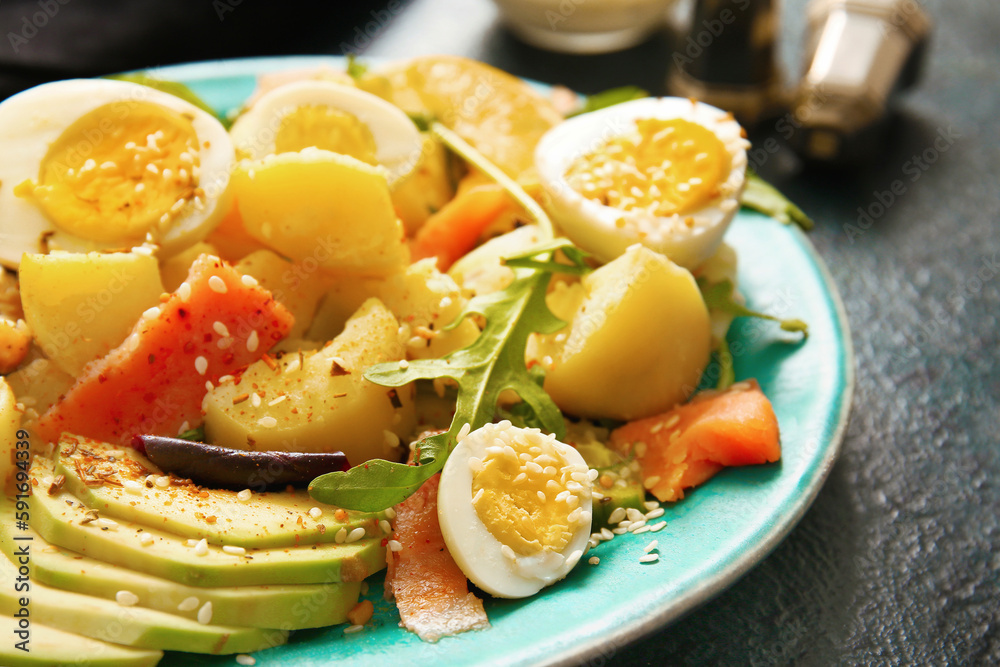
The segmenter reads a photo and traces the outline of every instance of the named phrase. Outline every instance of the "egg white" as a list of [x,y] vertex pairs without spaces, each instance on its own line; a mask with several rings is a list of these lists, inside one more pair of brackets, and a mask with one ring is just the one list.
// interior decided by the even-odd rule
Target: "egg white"
[[[639,99],[574,117],[556,126],[543,136],[536,148],[535,161],[544,188],[546,208],[565,235],[604,263],[622,254],[631,244],[640,243],[664,255],[685,268],[694,269],[712,255],[739,207],[739,198],[745,183],[747,142],[738,123],[729,114],[709,105],[684,98],[665,97]],[[696,212],[670,216],[659,216],[640,210],[624,211],[586,198],[567,182],[565,175],[571,164],[598,148],[608,140],[632,131],[638,119],[685,119],[709,129],[721,140],[731,158],[730,170],[719,187],[720,195]],[[694,226],[688,227],[683,221],[693,217]]]
[[422,150],[422,142],[418,128],[401,109],[372,94],[350,86],[322,80],[302,80],[280,86],[261,96],[231,127],[231,136],[238,150],[255,160],[276,153],[275,140],[283,118],[300,107],[310,105],[322,105],[351,114],[369,129],[376,144],[375,159],[388,170],[388,180],[391,185],[411,172],[419,161]]
[[167,229],[154,239],[161,256],[175,254],[205,237],[228,208],[229,175],[235,156],[232,143],[225,129],[216,118],[182,99],[146,86],[117,80],[75,79],[44,84],[18,94],[0,103],[0,264],[16,269],[23,253],[38,253],[45,249],[41,239],[46,238],[48,248],[79,252],[119,249],[120,243],[97,242],[72,235],[56,227],[35,203],[14,195],[13,188],[25,180],[38,178],[40,165],[50,146],[77,119],[99,107],[113,103],[127,101],[157,104],[189,117],[199,142],[200,175],[199,183],[205,192],[201,208],[189,204]]
[[470,465],[470,458],[483,459],[486,448],[503,443],[510,444],[519,434],[535,442],[544,440],[550,443],[574,471],[587,475],[590,471],[581,455],[572,447],[540,433],[539,429],[520,429],[506,421],[486,425],[463,438],[451,453],[441,474],[438,494],[438,513],[442,534],[452,556],[465,575],[480,588],[496,597],[515,598],[527,597],[565,577],[579,561],[587,549],[590,535],[592,504],[590,483],[585,481],[579,494],[581,511],[586,519],[577,525],[568,544],[561,552],[545,551],[529,556],[519,555],[513,560],[503,554],[503,544],[492,534],[479,517],[472,502],[473,474]]

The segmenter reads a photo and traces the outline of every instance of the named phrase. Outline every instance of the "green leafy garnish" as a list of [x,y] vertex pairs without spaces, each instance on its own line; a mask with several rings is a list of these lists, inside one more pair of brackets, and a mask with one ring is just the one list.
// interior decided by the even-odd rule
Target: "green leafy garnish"
[[472,344],[441,359],[414,360],[406,364],[395,362],[374,365],[365,372],[366,379],[380,385],[398,387],[419,380],[450,378],[458,385],[455,415],[447,432],[426,438],[415,444],[414,466],[376,459],[342,472],[330,473],[314,479],[308,490],[315,500],[355,510],[378,511],[403,501],[431,476],[442,469],[462,430],[473,430],[493,421],[501,393],[510,389],[522,400],[517,412],[521,419],[562,437],[565,426],[561,412],[541,386],[540,369],[529,370],[525,364],[525,349],[531,333],[553,333],[566,325],[551,313],[545,302],[546,290],[553,271],[562,271],[566,265],[551,263],[551,252],[561,248],[566,256],[582,261],[582,253],[567,252],[563,241],[553,242],[553,227],[543,209],[512,180],[462,139],[438,123],[433,123],[430,130],[452,150],[503,185],[537,222],[544,241],[523,257],[536,259],[543,267],[515,268],[515,279],[506,289],[472,298],[452,327],[469,316],[479,316],[485,323],[483,330]]
[[735,300],[735,290],[733,282],[728,279],[713,283],[709,283],[699,279],[698,284],[707,307],[711,310],[713,309],[730,314],[736,317],[754,317],[778,322],[782,330],[793,332],[801,332],[804,338],[808,337],[808,324],[798,319],[783,319],[764,313],[752,310]]
[[363,77],[368,71],[368,66],[358,60],[355,54],[349,53],[347,56],[347,63],[346,72],[352,79],[357,80]]
[[[583,275],[593,270],[586,262],[586,258],[590,254],[573,245],[568,239],[559,238],[536,246],[529,251],[515,256],[501,258],[501,262],[510,268],[526,268],[555,273],[561,273],[573,275]],[[569,260],[570,264],[561,263],[551,259],[537,259],[539,255],[550,253],[557,250],[562,252],[565,257]]]
[[580,109],[570,114],[569,117],[602,109],[626,102],[650,96],[647,90],[634,86],[624,86],[606,90],[586,97]]
[[723,337],[718,343],[718,347],[715,351],[716,359],[720,369],[719,376],[716,386],[717,390],[725,390],[735,383],[735,374],[732,354],[727,340]]
[[180,439],[204,443],[205,441],[205,434],[204,425],[189,429],[176,436]]
[[421,133],[429,131],[433,118],[423,113],[411,113],[407,115]]
[[103,78],[139,84],[167,93],[184,100],[217,118],[228,130],[231,121],[218,113],[187,86],[181,83],[157,78],[144,71],[110,75]]
[[741,198],[741,204],[745,207],[755,210],[770,216],[785,224],[795,224],[804,230],[811,230],[814,226],[813,220],[776,188],[759,177],[755,172],[748,170],[745,189]]

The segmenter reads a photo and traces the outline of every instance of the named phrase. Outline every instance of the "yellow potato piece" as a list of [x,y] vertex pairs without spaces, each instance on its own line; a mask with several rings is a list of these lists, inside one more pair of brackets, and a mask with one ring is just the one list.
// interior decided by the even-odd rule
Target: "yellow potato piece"
[[269,250],[260,250],[247,255],[235,265],[239,271],[256,279],[261,286],[269,291],[277,301],[289,309],[295,319],[294,324],[287,336],[288,340],[301,338],[312,323],[319,303],[331,282],[330,278],[319,270],[315,263],[290,262]]
[[404,268],[409,258],[403,228],[393,208],[384,172],[351,157],[311,148],[298,152],[269,156],[257,161],[242,161],[233,175],[232,184],[246,233],[294,262],[312,263],[325,270],[365,276],[381,276]]
[[156,258],[136,253],[95,253],[80,253],[24,254],[19,269],[21,296],[25,317],[36,343],[59,368],[73,376],[78,376],[87,363],[106,354],[124,340],[143,311],[159,304],[159,296],[164,292]]
[[379,300],[371,299],[364,303],[341,334],[320,350],[284,353],[273,370],[265,361],[255,362],[244,372],[238,385],[230,382],[218,385],[208,394],[204,403],[206,437],[215,444],[231,448],[263,451],[344,452],[351,464],[356,465],[373,458],[390,458],[400,455],[397,436],[405,436],[414,428],[415,416],[411,387],[392,389],[374,384],[362,378],[365,369],[374,364],[402,359],[404,345],[400,339],[398,322]]
[[546,372],[545,388],[562,410],[583,417],[608,417],[628,421],[664,412],[685,399],[694,391],[709,360],[711,335],[708,312],[692,275],[660,254],[635,245],[618,258],[585,277],[580,284],[551,293],[548,301],[554,313],[564,319],[572,313],[570,326],[562,331],[566,339],[553,334],[535,342],[530,353],[539,361],[551,356],[552,368]]

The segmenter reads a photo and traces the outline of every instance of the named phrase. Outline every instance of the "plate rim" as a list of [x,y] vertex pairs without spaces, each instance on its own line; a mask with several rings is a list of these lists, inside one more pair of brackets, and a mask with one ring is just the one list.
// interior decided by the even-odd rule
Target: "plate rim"
[[[838,397],[840,404],[833,422],[833,427],[822,455],[815,463],[816,473],[803,493],[793,499],[791,512],[784,512],[764,535],[739,556],[737,561],[720,574],[693,586],[681,595],[673,597],[642,618],[614,627],[605,635],[593,636],[558,655],[540,658],[531,663],[551,667],[578,664],[585,659],[604,655],[603,649],[613,641],[618,649],[635,643],[670,625],[721,594],[763,561],[791,533],[814,502],[840,455],[849,424],[856,384],[856,363],[852,336],[846,310],[838,287],[827,265],[803,230],[790,223],[789,231],[817,269],[837,322],[836,335],[842,347],[843,389]],[[206,60],[151,67],[135,71],[181,79],[183,83],[226,76],[242,76],[322,65],[344,67],[347,60],[343,55],[286,55]],[[360,56],[367,63],[382,64],[399,60],[379,57]],[[534,87],[545,91],[555,85],[521,78]]]

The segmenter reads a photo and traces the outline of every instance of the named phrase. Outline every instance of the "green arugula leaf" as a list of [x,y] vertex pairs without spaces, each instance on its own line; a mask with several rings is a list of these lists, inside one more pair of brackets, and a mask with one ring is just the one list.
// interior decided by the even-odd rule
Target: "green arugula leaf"
[[624,86],[603,91],[586,97],[580,110],[573,112],[567,116],[570,117],[602,109],[633,100],[648,97],[649,95],[648,91],[635,86]]
[[355,54],[349,53],[347,56],[347,65],[346,69],[347,73],[352,79],[357,80],[363,77],[367,72],[369,68],[368,65],[359,61]]
[[184,100],[205,111],[217,119],[228,129],[231,124],[230,120],[220,115],[186,85],[176,82],[157,78],[144,71],[110,75],[103,78],[139,84],[167,93]]
[[729,346],[728,341],[723,337],[721,341],[718,341],[718,348],[715,350],[716,360],[720,368],[720,374],[716,385],[716,389],[721,390],[725,390],[735,383],[735,375],[733,358]]
[[754,172],[748,168],[746,186],[741,198],[742,206],[755,210],[770,216],[785,224],[796,224],[805,231],[812,230],[815,222],[776,188],[762,179]]
[[[513,268],[526,268],[557,273],[576,275],[585,275],[593,270],[585,261],[590,254],[575,246],[567,239],[560,238],[541,243],[523,253],[513,256],[501,258],[502,263]],[[550,253],[557,250],[561,251],[571,264],[560,263],[550,259],[542,260],[534,259],[540,255]]]
[[204,443],[205,441],[205,434],[204,425],[189,429],[181,433],[177,436],[180,439]]
[[808,337],[808,324],[798,319],[783,319],[764,313],[752,310],[736,301],[734,297],[735,289],[733,283],[727,279],[711,284],[699,278],[698,284],[707,307],[725,312],[736,317],[754,317],[778,322],[782,330],[793,332],[801,332],[804,339]]
[[565,424],[561,412],[542,387],[539,369],[528,370],[524,361],[528,337],[533,333],[553,333],[566,325],[548,309],[545,301],[546,291],[553,271],[562,271],[567,265],[551,263],[551,252],[560,248],[572,262],[583,262],[583,251],[573,251],[565,241],[553,241],[553,227],[544,210],[512,180],[458,136],[438,123],[432,123],[431,131],[455,152],[501,184],[534,217],[545,240],[527,255],[545,267],[515,268],[515,280],[506,289],[472,298],[452,326],[470,316],[479,316],[485,323],[482,331],[473,343],[440,359],[413,360],[403,365],[397,362],[379,364],[366,369],[366,380],[385,386],[399,387],[418,380],[453,379],[458,385],[455,414],[447,432],[426,438],[416,443],[415,466],[385,461],[371,461],[343,472],[328,473],[313,480],[309,488],[311,496],[320,501],[351,509],[378,511],[400,502],[416,491],[423,482],[442,469],[463,428],[474,430],[493,421],[501,394],[510,388],[522,399],[517,413],[526,421],[535,424],[560,438],[564,437]]

